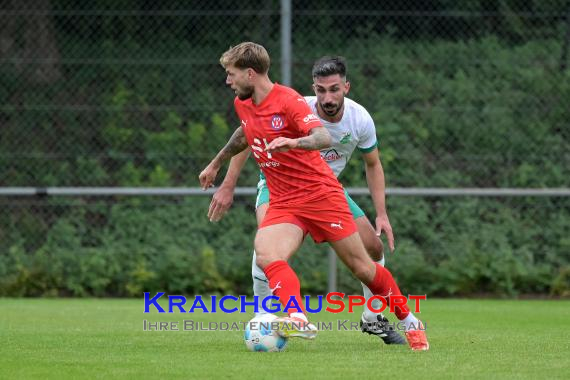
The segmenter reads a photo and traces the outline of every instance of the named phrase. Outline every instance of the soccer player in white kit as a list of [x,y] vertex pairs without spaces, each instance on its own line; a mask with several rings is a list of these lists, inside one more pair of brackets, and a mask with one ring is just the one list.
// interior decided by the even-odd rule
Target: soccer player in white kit
[[[385,204],[385,186],[384,173],[379,157],[376,129],[372,118],[365,108],[356,102],[346,97],[351,85],[346,79],[346,63],[342,57],[326,57],[317,60],[312,69],[313,86],[316,96],[306,96],[305,100],[327,129],[332,137],[332,146],[321,151],[321,156],[331,168],[337,177],[341,174],[356,148],[360,151],[364,162],[367,182],[376,212],[375,229],[359,206],[353,201],[345,190],[345,194],[362,240],[371,258],[384,266],[383,246],[379,236],[385,232],[390,250],[394,251],[394,239]],[[212,199],[208,214],[211,221],[218,221],[233,203],[233,194],[237,179],[249,153],[247,151],[233,157],[223,182]],[[387,319],[382,315],[373,312],[364,307],[361,322],[362,331],[379,337],[387,344],[406,344],[404,338],[390,327]],[[257,266],[254,253],[252,264],[252,275],[255,295],[261,300],[272,294],[263,270]],[[263,220],[270,201],[270,196],[263,175],[260,175],[256,203],[256,213],[258,224]],[[362,283],[364,296],[367,300],[373,296],[372,292]],[[380,301],[376,300],[372,305],[376,308],[380,308]]]

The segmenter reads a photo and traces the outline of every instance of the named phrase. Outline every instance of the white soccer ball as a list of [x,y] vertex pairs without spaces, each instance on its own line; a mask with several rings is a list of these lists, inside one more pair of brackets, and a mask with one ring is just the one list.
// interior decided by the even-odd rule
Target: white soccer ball
[[277,331],[272,329],[272,323],[278,317],[272,314],[263,314],[252,319],[247,323],[244,334],[244,338],[246,346],[250,351],[259,352],[279,352],[284,350],[287,345],[287,339],[278,335]]

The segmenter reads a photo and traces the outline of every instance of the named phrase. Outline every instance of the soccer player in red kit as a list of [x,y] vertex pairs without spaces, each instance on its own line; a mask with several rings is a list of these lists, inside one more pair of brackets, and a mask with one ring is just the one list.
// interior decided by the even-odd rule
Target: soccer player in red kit
[[[290,88],[271,82],[268,76],[270,61],[269,55],[263,46],[250,42],[245,42],[231,48],[222,55],[220,62],[227,72],[226,82],[236,93],[234,106],[241,123],[225,146],[199,175],[201,185],[204,189],[212,186],[222,162],[250,147],[254,157],[265,176],[272,198],[266,215],[256,234],[254,245],[257,256],[257,264],[265,273],[273,294],[278,297],[283,305],[297,311],[281,321],[296,323],[285,324],[290,327],[279,331],[283,335],[313,339],[318,331],[307,319],[303,308],[298,277],[288,263],[289,258],[295,253],[302,243],[306,234],[310,234],[315,242],[329,242],[341,260],[375,294],[384,297],[390,304],[390,295],[402,295],[389,270],[371,260],[359,236],[342,188],[331,169],[321,157],[319,150],[330,145],[330,135],[318,118],[314,115],[302,96]],[[426,350],[430,347],[419,322],[406,305],[395,307],[395,314],[407,327],[406,336],[412,350]],[[299,309],[290,307],[298,305]]]

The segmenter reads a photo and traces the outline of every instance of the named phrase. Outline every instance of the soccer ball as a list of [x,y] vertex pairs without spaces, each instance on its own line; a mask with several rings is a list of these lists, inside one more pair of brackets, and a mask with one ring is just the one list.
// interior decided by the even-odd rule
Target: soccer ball
[[259,352],[279,352],[284,350],[287,345],[287,338],[279,336],[277,332],[271,328],[271,323],[277,319],[277,316],[270,314],[264,314],[251,319],[246,325],[244,336],[246,346],[250,351]]

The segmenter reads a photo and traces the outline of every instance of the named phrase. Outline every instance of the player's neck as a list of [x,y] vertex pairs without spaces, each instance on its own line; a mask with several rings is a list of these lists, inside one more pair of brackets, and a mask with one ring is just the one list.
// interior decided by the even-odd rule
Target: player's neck
[[269,94],[273,88],[274,84],[268,78],[263,80],[260,83],[254,87],[254,91],[252,96],[252,100],[255,105],[259,105]]
[[319,117],[324,120],[330,123],[337,123],[341,121],[344,113],[344,103],[341,109],[336,115],[332,116],[332,117],[327,115],[322,109],[319,103],[317,103],[317,112]]

